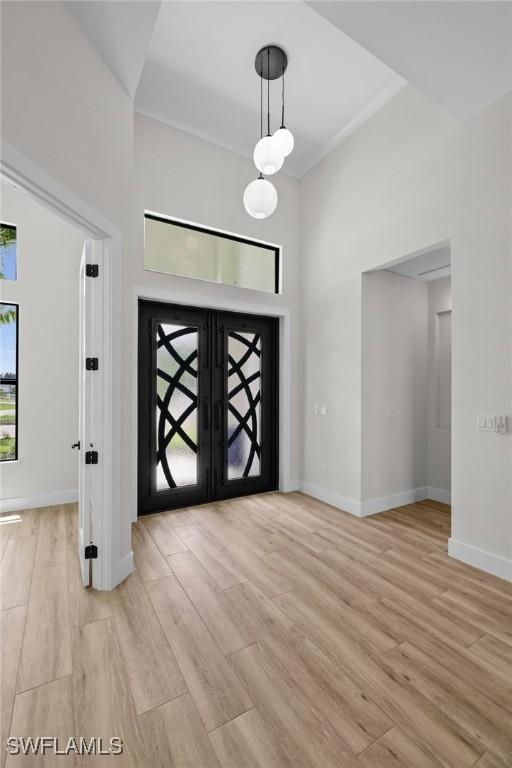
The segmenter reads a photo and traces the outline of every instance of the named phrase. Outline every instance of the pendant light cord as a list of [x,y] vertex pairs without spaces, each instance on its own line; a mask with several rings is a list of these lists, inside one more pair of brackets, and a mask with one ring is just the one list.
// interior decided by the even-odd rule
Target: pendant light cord
[[267,107],[267,135],[270,136],[270,108],[269,104],[270,76],[270,48],[267,48]]
[[285,84],[284,82],[285,78],[285,74],[284,65],[283,63],[282,82],[282,113],[281,128],[285,128],[284,117],[284,94]]
[[263,138],[263,79],[260,75],[260,139]]
[[[263,77],[261,72],[260,79],[260,139],[264,138],[263,137]],[[264,178],[262,173],[260,172],[257,180],[263,180]]]

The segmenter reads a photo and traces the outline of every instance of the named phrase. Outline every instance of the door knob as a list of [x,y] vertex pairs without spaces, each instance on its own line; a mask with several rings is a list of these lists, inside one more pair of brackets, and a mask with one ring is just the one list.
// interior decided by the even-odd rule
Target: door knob
[[71,446],[72,449],[76,448],[80,449],[80,441],[79,441],[75,443]]

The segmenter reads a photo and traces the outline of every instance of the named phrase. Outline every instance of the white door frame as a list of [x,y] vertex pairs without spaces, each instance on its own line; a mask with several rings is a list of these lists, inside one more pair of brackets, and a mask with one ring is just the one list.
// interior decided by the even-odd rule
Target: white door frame
[[120,229],[7,143],[1,142],[0,173],[4,179],[83,231],[85,239],[89,238],[100,242],[103,250],[104,271],[103,288],[103,319],[101,356],[104,362],[102,374],[102,405],[103,419],[101,440],[102,450],[101,513],[96,525],[95,543],[98,547],[98,556],[93,569],[93,586],[98,589],[107,590],[112,589],[133,570],[133,557],[131,552],[121,558],[118,544],[122,527],[120,496],[121,397],[121,252],[122,242]]
[[279,490],[286,491],[297,490],[292,480],[291,465],[291,440],[292,406],[290,395],[291,389],[291,331],[290,314],[288,308],[277,305],[262,304],[249,300],[217,298],[179,289],[160,289],[147,286],[139,286],[134,288],[132,296],[132,316],[134,320],[132,360],[132,434],[137,436],[132,445],[132,459],[131,518],[134,523],[137,519],[138,479],[138,300],[143,299],[180,305],[275,317],[279,318]]

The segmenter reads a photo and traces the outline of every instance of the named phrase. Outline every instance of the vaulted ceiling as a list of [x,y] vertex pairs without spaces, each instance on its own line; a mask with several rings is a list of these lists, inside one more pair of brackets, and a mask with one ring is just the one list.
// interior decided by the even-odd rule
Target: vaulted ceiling
[[481,2],[458,0],[383,2],[376,0],[332,2],[323,0],[314,0],[309,5],[340,29],[357,41],[434,101],[442,105],[456,117],[465,119],[477,113],[512,89],[512,3],[489,0]]
[[[461,120],[475,113],[512,88],[511,34],[512,4],[508,2],[386,2],[286,1],[210,0],[206,2],[134,0],[76,0],[67,4],[92,42],[134,102],[135,110],[249,157],[259,134],[260,81],[254,70],[254,56],[260,47],[271,42],[282,45],[290,56],[286,80],[286,122],[296,136],[296,146],[283,171],[299,177],[409,82]],[[280,100],[279,84],[271,86],[272,128],[278,127]]]

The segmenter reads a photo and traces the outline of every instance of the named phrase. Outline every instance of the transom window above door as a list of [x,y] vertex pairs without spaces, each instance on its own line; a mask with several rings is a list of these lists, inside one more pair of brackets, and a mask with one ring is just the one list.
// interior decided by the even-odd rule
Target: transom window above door
[[144,268],[148,270],[271,293],[280,293],[280,246],[250,240],[234,234],[213,230],[194,224],[165,218],[146,211],[144,231]]

